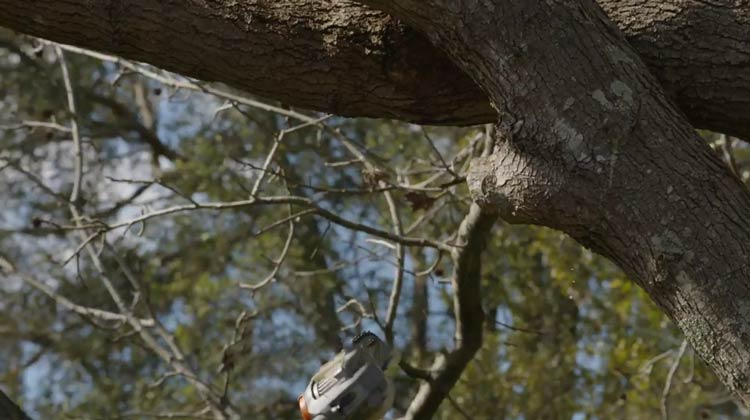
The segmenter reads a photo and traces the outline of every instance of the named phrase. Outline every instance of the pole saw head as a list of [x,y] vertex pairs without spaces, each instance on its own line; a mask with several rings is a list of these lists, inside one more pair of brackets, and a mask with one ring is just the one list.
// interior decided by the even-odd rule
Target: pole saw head
[[364,332],[353,339],[351,349],[341,351],[334,359],[323,365],[313,377],[298,401],[303,420],[379,420],[392,405],[394,397],[394,386],[384,373],[390,359],[390,348],[372,332]]

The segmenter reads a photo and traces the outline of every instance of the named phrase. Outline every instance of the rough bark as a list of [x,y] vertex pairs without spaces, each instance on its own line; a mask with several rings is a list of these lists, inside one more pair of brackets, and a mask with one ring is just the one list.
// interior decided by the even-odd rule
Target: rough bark
[[[201,79],[226,83],[241,89],[297,106],[348,116],[384,117],[429,124],[468,125],[495,121],[495,113],[483,91],[419,34],[385,14],[344,0],[195,0],[191,1],[159,0],[86,1],[82,0],[0,0],[0,25],[40,37],[120,55]],[[598,0],[672,95],[694,125],[750,139],[750,33],[750,6],[747,0],[706,2],[697,0]]]
[[750,193],[699,137],[618,30],[593,0],[550,0],[542,3],[519,0],[454,1],[450,0],[366,0],[419,28],[486,91],[500,114],[495,154],[475,160],[469,182],[476,201],[510,221],[543,225],[566,232],[581,243],[618,263],[676,323],[694,348],[722,380],[747,405],[750,401],[750,264]]
[[609,17],[624,34],[631,45],[661,83],[667,93],[672,97],[694,126],[750,139],[750,50],[750,1],[738,0],[702,1],[698,0],[654,1],[632,0],[597,1]]

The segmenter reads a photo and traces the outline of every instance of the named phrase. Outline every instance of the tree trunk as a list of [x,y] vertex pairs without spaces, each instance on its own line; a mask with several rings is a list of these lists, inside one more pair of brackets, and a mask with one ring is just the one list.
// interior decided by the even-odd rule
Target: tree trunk
[[477,202],[512,222],[544,225],[566,232],[581,243],[617,262],[677,324],[695,349],[724,382],[746,404],[750,403],[750,285],[747,280],[750,270],[750,193],[701,139],[594,0],[530,2],[526,0],[455,1],[451,0],[366,0],[371,4],[402,18],[424,33],[485,90],[499,112],[498,145],[492,156],[475,160],[468,183]]
[[[218,81],[293,105],[346,116],[384,117],[429,124],[464,125],[494,122],[496,115],[483,91],[419,34],[385,14],[345,0],[252,0],[232,1],[122,0],[114,2],[96,2],[80,0],[0,0],[0,25],[40,37],[121,55],[204,80]],[[750,4],[747,0],[706,2],[697,0],[598,0],[695,126],[750,138],[750,21]]]

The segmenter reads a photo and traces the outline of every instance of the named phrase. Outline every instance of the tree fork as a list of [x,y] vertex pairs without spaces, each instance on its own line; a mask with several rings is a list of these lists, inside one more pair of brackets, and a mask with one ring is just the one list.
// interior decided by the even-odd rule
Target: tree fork
[[366,0],[370,4],[402,18],[423,32],[486,91],[501,117],[497,127],[498,144],[493,155],[475,160],[469,179],[470,188],[479,205],[499,212],[507,221],[543,225],[558,229],[618,264],[674,320],[694,348],[720,378],[747,406],[750,401],[750,263],[750,193],[700,138],[621,34],[593,0],[553,0],[545,2],[518,0],[455,1],[449,0]]

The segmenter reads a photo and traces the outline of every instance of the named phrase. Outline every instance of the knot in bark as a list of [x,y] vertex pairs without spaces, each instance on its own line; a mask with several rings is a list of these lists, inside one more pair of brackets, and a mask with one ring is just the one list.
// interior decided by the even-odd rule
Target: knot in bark
[[498,212],[503,219],[512,223],[522,223],[545,224],[550,222],[550,211],[554,207],[551,200],[559,194],[561,187],[559,174],[554,165],[542,166],[539,159],[526,156],[514,150],[512,145],[504,142],[499,144],[493,154],[489,156],[476,158],[472,161],[467,180],[473,199],[482,207]]

